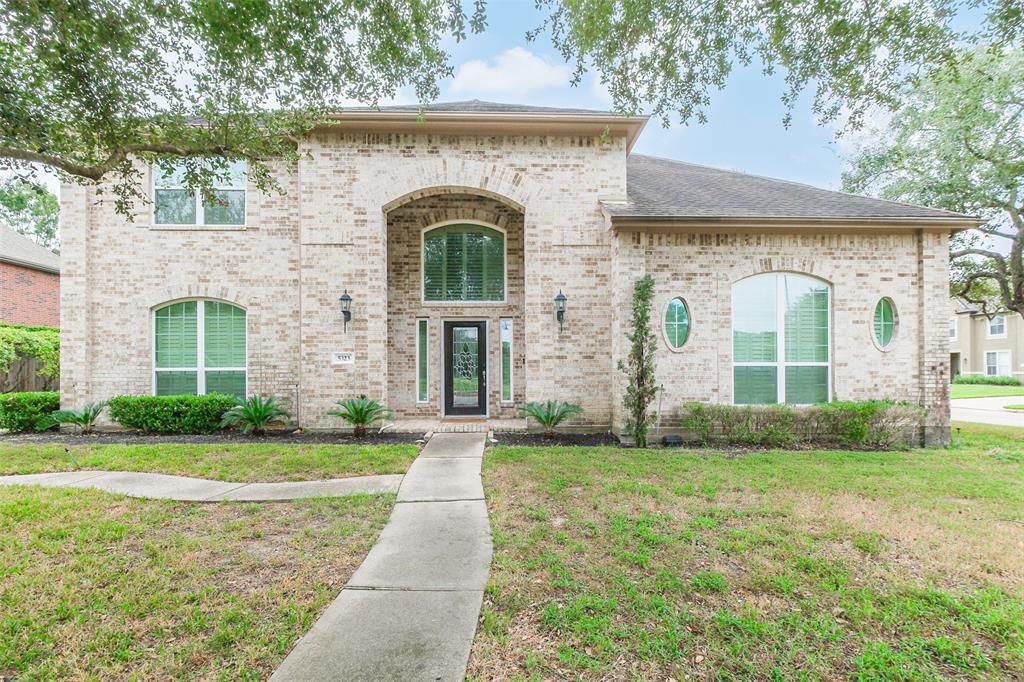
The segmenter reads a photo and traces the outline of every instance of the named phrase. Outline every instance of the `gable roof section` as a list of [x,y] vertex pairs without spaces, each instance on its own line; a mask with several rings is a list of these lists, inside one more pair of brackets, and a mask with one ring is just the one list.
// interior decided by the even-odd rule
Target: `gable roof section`
[[433,112],[466,113],[542,114],[574,114],[593,115],[605,117],[614,116],[620,116],[610,111],[575,108],[547,107],[493,102],[475,99],[453,102],[442,102],[426,104],[387,105],[378,107],[348,107],[345,111],[415,112],[423,111],[427,113]]
[[24,267],[56,274],[60,273],[60,260],[59,256],[29,239],[19,234],[5,225],[0,225],[0,262],[5,262]]
[[601,204],[616,228],[639,224],[652,225],[714,224],[729,225],[763,224],[808,225],[835,223],[908,223],[918,227],[923,223],[941,223],[965,229],[980,222],[974,217],[953,212],[822,189],[809,185],[642,155],[630,155],[627,165],[627,201],[605,201]]

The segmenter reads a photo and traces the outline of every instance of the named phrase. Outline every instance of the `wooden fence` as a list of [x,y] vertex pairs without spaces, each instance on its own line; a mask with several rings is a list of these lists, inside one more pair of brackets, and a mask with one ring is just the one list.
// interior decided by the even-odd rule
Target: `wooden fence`
[[5,374],[0,374],[0,393],[8,392],[45,391],[58,390],[58,381],[54,379],[48,379],[40,376],[37,372],[43,364],[33,357],[23,357],[16,359],[10,371]]

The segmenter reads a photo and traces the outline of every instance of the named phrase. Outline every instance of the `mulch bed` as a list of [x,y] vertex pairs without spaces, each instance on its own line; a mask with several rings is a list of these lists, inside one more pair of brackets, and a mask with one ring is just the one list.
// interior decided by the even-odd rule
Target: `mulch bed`
[[0,434],[0,443],[14,443],[37,444],[56,443],[70,445],[101,444],[246,444],[258,443],[288,445],[293,444],[358,444],[362,445],[415,443],[422,440],[423,434],[414,433],[372,432],[363,437],[356,437],[349,432],[329,431],[273,431],[263,436],[248,436],[236,431],[226,431],[209,434],[152,434],[139,431],[114,431],[84,435],[56,432],[9,434]]
[[541,433],[506,432],[507,433],[494,433],[494,438],[497,442],[490,445],[509,446],[619,446],[619,440],[610,433],[557,433],[552,437],[546,437]]

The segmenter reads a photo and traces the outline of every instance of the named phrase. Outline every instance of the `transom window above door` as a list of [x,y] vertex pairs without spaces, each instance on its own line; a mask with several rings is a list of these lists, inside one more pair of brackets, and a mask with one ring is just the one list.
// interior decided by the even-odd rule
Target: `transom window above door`
[[459,223],[439,226],[424,231],[422,243],[422,288],[424,301],[439,302],[489,301],[501,302],[505,300],[506,278],[506,243],[505,234],[499,230],[480,224]]
[[246,214],[246,162],[234,161],[229,163],[226,173],[227,177],[214,181],[213,199],[203,200],[198,190],[191,190],[186,187],[187,168],[183,162],[173,163],[169,169],[153,164],[153,221],[155,225],[244,225]]
[[244,399],[246,395],[246,311],[226,302],[207,300],[187,300],[164,306],[154,311],[154,395],[193,395],[211,393],[229,394]]
[[830,287],[827,283],[808,276],[788,273],[771,273],[747,278],[736,283],[733,288],[733,338],[734,404],[770,404],[775,403],[810,404],[830,401],[831,391]]

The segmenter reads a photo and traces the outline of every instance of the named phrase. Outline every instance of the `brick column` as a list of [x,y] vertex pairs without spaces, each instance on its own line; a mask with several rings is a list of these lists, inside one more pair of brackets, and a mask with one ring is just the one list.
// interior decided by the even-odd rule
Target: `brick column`
[[921,230],[919,240],[918,263],[920,295],[919,358],[920,404],[928,410],[924,428],[924,444],[928,446],[940,446],[950,443],[950,411],[949,394],[950,368],[948,330],[949,306],[949,231]]

